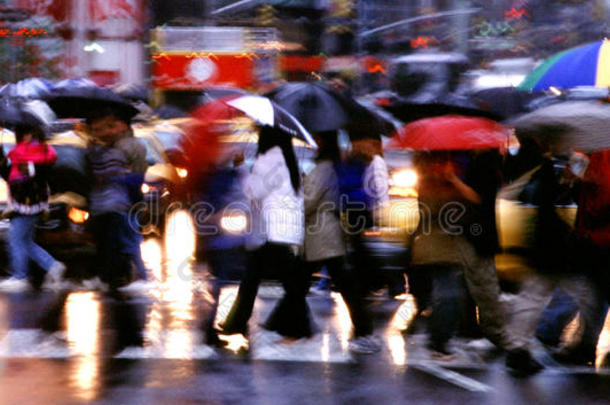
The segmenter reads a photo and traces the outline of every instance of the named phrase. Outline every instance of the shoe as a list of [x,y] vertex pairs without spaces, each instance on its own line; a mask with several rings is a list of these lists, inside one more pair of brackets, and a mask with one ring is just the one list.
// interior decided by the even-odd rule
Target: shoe
[[348,345],[348,350],[354,353],[361,354],[370,354],[378,352],[381,350],[381,344],[375,336],[370,335],[366,336],[363,336],[351,339]]
[[135,293],[140,292],[146,292],[155,287],[155,283],[150,281],[144,280],[138,280],[117,289],[120,291],[125,292],[131,292]]
[[95,277],[95,278],[87,280],[82,280],[82,285],[84,289],[93,291],[95,290],[103,292],[107,292],[108,290],[108,286],[97,277]]
[[46,275],[44,284],[47,286],[58,286],[61,282],[66,269],[66,267],[64,263],[57,261],[51,266]]
[[30,289],[30,282],[26,279],[19,279],[12,277],[0,282],[0,291],[17,292],[22,292]]
[[544,366],[533,358],[529,350],[523,349],[515,349],[507,352],[506,361],[506,366],[514,372],[521,375],[531,375],[536,373],[544,369]]
[[445,343],[433,343],[431,342],[426,345],[426,348],[430,351],[430,355],[433,360],[442,361],[451,361],[455,359],[455,354],[448,349]]
[[219,331],[213,328],[205,330],[205,339],[204,343],[210,346],[221,348],[224,348],[228,343],[227,341],[219,339],[218,335]]
[[382,287],[372,290],[371,290],[369,294],[371,298],[376,299],[378,299],[385,298],[386,295],[388,295],[388,291],[386,287]]

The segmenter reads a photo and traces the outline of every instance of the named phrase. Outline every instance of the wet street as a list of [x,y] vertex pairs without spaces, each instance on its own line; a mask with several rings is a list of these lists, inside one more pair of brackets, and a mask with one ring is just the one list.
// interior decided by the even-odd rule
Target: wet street
[[[57,293],[48,292],[0,293],[0,404],[166,404],[298,404],[331,403],[335,404],[400,403],[427,404],[610,404],[610,372],[609,368],[564,367],[556,363],[540,349],[536,352],[547,367],[542,373],[529,378],[513,377],[504,368],[504,357],[483,340],[454,339],[456,358],[450,361],[435,361],[424,347],[425,335],[421,325],[414,325],[409,334],[402,333],[414,320],[415,309],[412,297],[407,294],[396,300],[378,298],[370,300],[377,334],[382,341],[382,352],[371,355],[353,355],[347,349],[351,326],[345,305],[337,293],[326,296],[311,295],[307,298],[319,331],[313,338],[294,341],[283,341],[280,336],[259,327],[283,292],[279,284],[265,283],[260,289],[250,327],[250,345],[239,336],[230,338],[227,349],[217,349],[203,344],[201,327],[211,303],[207,292],[205,266],[189,261],[195,247],[187,218],[178,216],[170,226],[167,240],[149,239],[143,243],[143,256],[158,285],[147,293],[110,295],[96,290],[73,290]],[[217,321],[225,316],[237,293],[237,284],[222,289]],[[610,327],[608,319],[598,347],[598,364],[610,350]]]

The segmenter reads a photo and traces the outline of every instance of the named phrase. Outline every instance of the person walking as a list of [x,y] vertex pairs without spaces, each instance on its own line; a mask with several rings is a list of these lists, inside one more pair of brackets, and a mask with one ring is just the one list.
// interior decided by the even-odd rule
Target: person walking
[[464,162],[464,185],[470,187],[474,193],[472,198],[468,198],[466,204],[466,212],[462,224],[466,238],[458,240],[458,245],[462,258],[464,277],[468,291],[474,303],[478,309],[478,322],[483,335],[500,349],[504,348],[506,337],[505,326],[506,322],[503,308],[500,301],[500,288],[495,265],[495,254],[499,252],[499,242],[496,221],[496,197],[502,183],[501,167],[502,163],[502,157],[497,149],[471,151],[462,155]]
[[[532,204],[537,205],[538,209],[531,238],[532,244],[530,262],[535,271],[525,282],[519,294],[514,301],[510,318],[507,327],[508,332],[506,366],[515,372],[521,374],[534,374],[545,367],[533,357],[529,349],[530,342],[543,312],[551,300],[554,290],[559,287],[576,301],[584,324],[584,330],[591,334],[597,325],[603,324],[598,319],[604,311],[589,274],[582,271],[580,265],[574,265],[573,254],[575,253],[571,227],[558,214],[555,206],[565,193],[572,193],[561,180],[565,173],[562,161],[546,153],[541,166],[533,176],[532,186],[529,192]],[[581,221],[587,202],[579,208]],[[591,353],[589,346],[586,360],[591,361]],[[585,341],[591,343],[592,339],[584,337]],[[590,203],[595,204],[592,199]]]
[[365,354],[380,351],[380,345],[372,335],[373,331],[372,322],[363,302],[364,297],[360,294],[355,280],[345,267],[346,254],[345,237],[341,226],[339,208],[339,188],[336,168],[340,163],[340,154],[335,131],[317,134],[314,138],[319,147],[315,169],[304,179],[305,233],[305,265],[310,276],[325,266],[333,282],[341,294],[350,314],[354,328],[353,338],[349,343],[349,350]]
[[[588,165],[581,180],[578,176],[574,180],[577,191],[578,209],[576,219],[575,234],[577,242],[575,250],[573,266],[578,273],[583,274],[591,280],[594,287],[594,293],[592,297],[598,300],[596,304],[592,322],[585,322],[581,337],[577,342],[560,348],[553,356],[556,360],[565,363],[584,365],[595,365],[597,345],[608,310],[608,304],[610,296],[610,219],[607,214],[610,207],[610,182],[608,176],[610,172],[610,150],[603,150],[592,153],[589,157]],[[566,173],[573,173],[569,162]]]
[[420,176],[418,184],[418,199],[420,214],[420,222],[417,230],[412,239],[410,264],[414,272],[428,273],[432,279],[431,302],[432,311],[429,321],[429,336],[428,347],[434,355],[445,359],[453,355],[447,344],[457,331],[465,301],[465,277],[482,263],[464,229],[468,222],[469,206],[481,204],[482,200],[480,195],[463,181],[465,169],[455,153],[440,151],[438,152],[421,152],[416,156],[415,164]]
[[48,211],[49,188],[47,180],[48,176],[48,171],[57,158],[57,154],[53,148],[45,143],[45,132],[40,126],[22,124],[15,127],[16,146],[8,154],[11,164],[6,177],[9,187],[10,228],[8,234],[8,242],[12,272],[11,277],[0,283],[0,289],[4,290],[21,291],[29,288],[28,275],[28,267],[30,258],[46,271],[44,285],[48,287],[57,288],[62,278],[66,268],[64,264],[56,260],[45,250],[34,242],[35,227],[43,214]]
[[140,176],[138,172],[134,173],[129,168],[134,167],[145,167],[145,148],[135,140],[131,144],[133,153],[126,153],[124,149],[117,147],[116,143],[129,129],[129,118],[113,107],[103,107],[90,114],[86,121],[92,138],[87,151],[88,166],[94,180],[89,196],[89,207],[91,214],[92,228],[96,244],[100,279],[114,289],[118,288],[129,282],[131,270],[131,262],[134,252],[132,237],[133,230],[130,226],[128,214],[133,202],[133,185],[130,181],[132,175]]
[[354,270],[354,274],[361,295],[365,295],[374,290],[379,290],[382,286],[382,281],[379,273],[380,265],[365,242],[364,232],[374,226],[374,211],[379,201],[377,182],[378,177],[376,172],[377,166],[372,164],[375,156],[375,151],[367,138],[352,139],[352,149],[348,157],[336,167],[338,176],[341,212],[344,217],[344,225],[348,240],[349,253],[348,258]]
[[313,331],[304,292],[308,280],[299,263],[298,255],[303,243],[304,227],[303,196],[301,186],[301,177],[292,145],[290,136],[277,129],[262,125],[259,135],[257,156],[250,172],[241,164],[243,159],[238,159],[234,162],[238,167],[242,188],[251,203],[251,227],[246,243],[248,254],[247,269],[240,285],[237,297],[228,315],[221,326],[222,334],[237,334],[248,335],[248,321],[251,316],[259,285],[265,275],[275,272],[282,282],[285,293],[274,309],[264,325],[266,329],[275,331],[287,338],[297,339],[311,336]]

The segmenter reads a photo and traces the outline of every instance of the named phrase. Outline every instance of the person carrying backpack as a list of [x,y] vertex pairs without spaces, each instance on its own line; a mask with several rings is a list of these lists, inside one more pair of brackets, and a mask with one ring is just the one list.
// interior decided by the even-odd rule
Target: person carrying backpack
[[17,144],[8,154],[10,161],[10,167],[4,162],[6,166],[5,176],[9,186],[9,196],[8,203],[11,216],[8,237],[8,243],[12,273],[10,278],[0,283],[0,290],[21,291],[29,288],[28,275],[28,263],[30,258],[46,271],[45,286],[56,287],[61,280],[66,266],[55,259],[45,250],[34,242],[35,227],[43,213],[48,211],[49,187],[47,181],[47,173],[50,166],[54,164],[57,158],[57,154],[53,148],[45,143],[45,133],[39,126],[31,125],[18,125],[15,130],[15,136]]

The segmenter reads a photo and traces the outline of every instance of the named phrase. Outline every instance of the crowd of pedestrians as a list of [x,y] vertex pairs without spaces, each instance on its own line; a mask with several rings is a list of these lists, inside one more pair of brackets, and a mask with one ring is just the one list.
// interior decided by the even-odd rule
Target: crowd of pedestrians
[[[415,152],[413,161],[418,174],[419,227],[409,238],[409,257],[404,263],[410,291],[416,299],[420,316],[427,324],[429,350],[437,359],[453,358],[451,339],[460,331],[460,323],[470,320],[499,351],[506,351],[506,365],[515,372],[532,373],[544,368],[530,351],[533,336],[556,347],[552,353],[558,361],[594,365],[597,343],[607,314],[609,290],[610,204],[610,151],[591,152],[585,172],[574,171],[567,160],[552,154],[547,144],[534,142],[523,147],[518,156],[509,158],[496,149]],[[287,341],[312,337],[318,330],[306,300],[313,276],[324,270],[346,305],[354,328],[349,350],[368,355],[381,349],[367,305],[367,295],[383,287],[379,263],[366,244],[366,231],[379,224],[378,214],[389,204],[389,179],[380,139],[373,137],[352,138],[348,151],[339,148],[337,131],[324,131],[313,134],[318,146],[314,169],[304,177],[289,136],[278,127],[259,125],[256,157],[249,168],[242,154],[220,154],[215,164],[208,168],[193,194],[220,211],[230,204],[236,186],[248,199],[248,229],[243,240],[228,240],[219,235],[208,235],[206,243],[208,269],[214,277],[210,287],[214,304],[204,326],[206,343],[222,346],[221,335],[249,334],[249,323],[260,283],[265,278],[279,279],[285,292],[261,327],[281,334]],[[117,108],[107,107],[94,110],[85,120],[89,136],[86,159],[91,184],[87,198],[95,244],[98,281],[113,291],[125,286],[150,288],[140,250],[141,235],[131,207],[142,200],[141,187],[147,167],[145,147],[133,137],[129,115]],[[9,186],[10,230],[8,236],[11,277],[0,283],[0,290],[25,289],[30,259],[46,271],[44,286],[57,289],[67,268],[34,242],[35,225],[48,209],[48,170],[58,156],[46,142],[44,125],[17,125],[15,147],[2,162],[2,174]],[[529,231],[530,248],[526,256],[532,271],[519,293],[507,303],[502,298],[494,261],[499,248],[496,214],[496,196],[503,184],[527,171],[529,182],[519,193],[519,199],[538,208]],[[215,324],[221,288],[229,276],[230,258],[225,257],[227,245],[237,248],[243,244],[247,252],[246,269],[241,278],[237,296],[227,316]],[[581,321],[581,335],[571,346],[561,346],[560,333],[576,313]],[[578,204],[575,228],[563,220],[555,208],[569,194]]]

